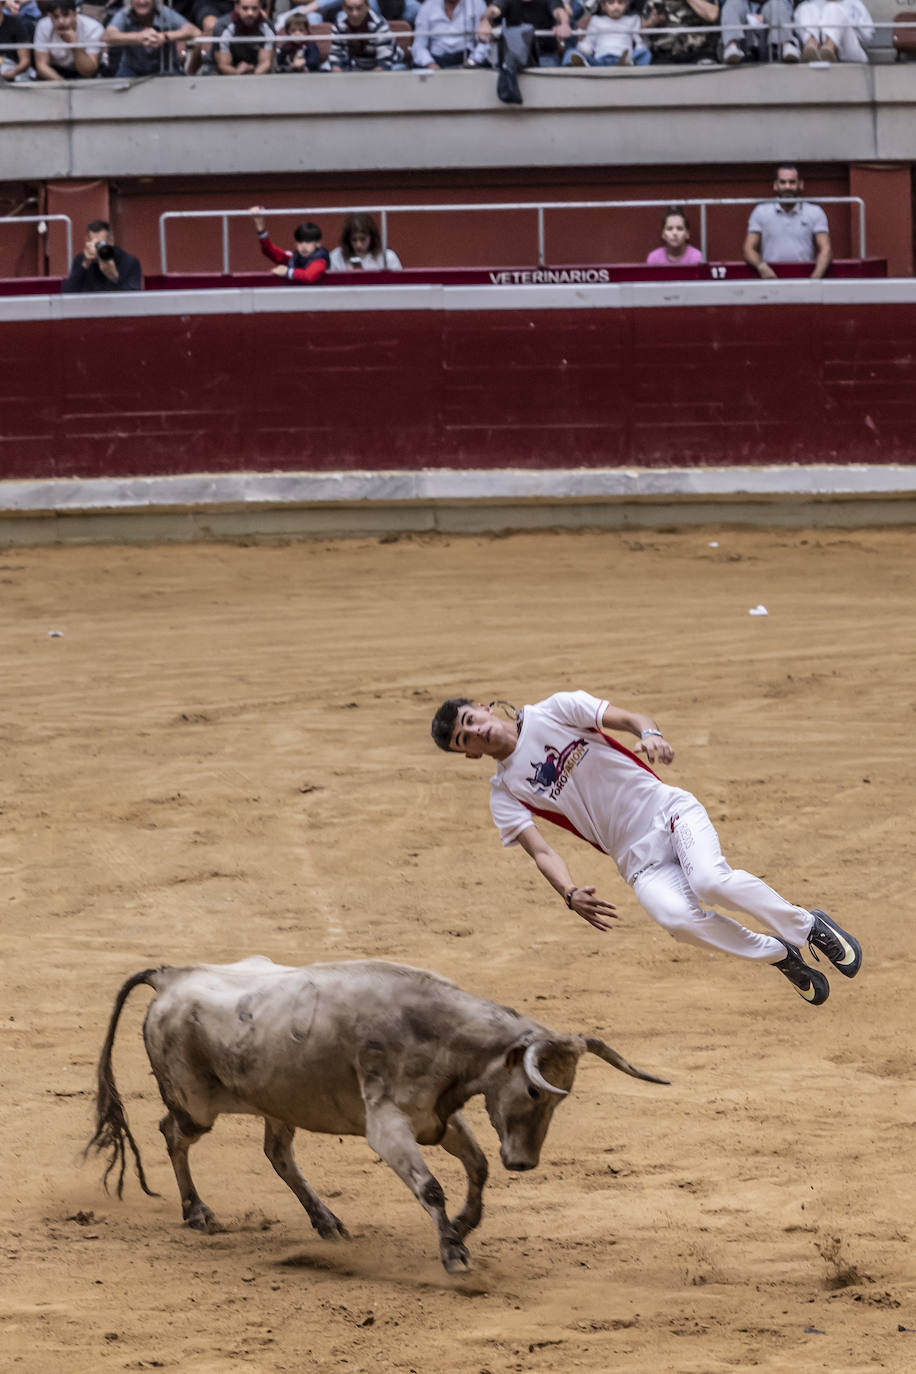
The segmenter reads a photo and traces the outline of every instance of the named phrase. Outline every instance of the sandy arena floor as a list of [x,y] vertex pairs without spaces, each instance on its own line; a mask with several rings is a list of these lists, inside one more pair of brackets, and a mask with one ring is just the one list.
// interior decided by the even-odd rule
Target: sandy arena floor
[[[769,533],[725,528],[639,535],[591,534],[238,546],[26,550],[0,555],[2,722],[3,1191],[0,1308],[6,1368],[31,1374],[135,1370],[467,1374],[907,1371],[916,1370],[913,802],[915,535],[907,531]],[[559,1108],[537,1173],[507,1176],[479,1102],[469,1112],[493,1166],[483,1225],[470,1239],[473,1272],[455,1280],[441,1270],[432,1223],[362,1140],[299,1136],[302,1169],[353,1232],[349,1243],[323,1243],[262,1156],[258,1122],[226,1117],[192,1155],[197,1185],[228,1231],[209,1238],[183,1228],[174,1181],[156,1125],[162,1110],[139,1037],[148,990],[135,991],[120,1024],[116,1072],[157,1200],[144,1197],[131,1173],[122,1203],[102,1191],[100,1162],[78,1163],[91,1127],[94,1067],[116,991],[129,974],[155,963],[234,960],[258,952],[289,964],[371,955],[424,965],[558,1028],[596,1033],[673,1086],[639,1084],[587,1056],[570,1100]],[[719,825],[728,856],[807,905],[823,904],[862,937],[866,964],[855,984],[834,976],[829,1004],[809,1009],[778,974],[677,945],[646,918],[607,860],[554,830],[579,882],[595,881],[624,914],[617,932],[603,937],[566,911],[520,852],[503,852],[487,814],[487,765],[442,757],[427,738],[437,701],[460,690],[523,702],[579,685],[657,714],[679,754],[667,777],[697,792]],[[460,1166],[436,1149],[427,1154],[453,1202],[460,1196]]]

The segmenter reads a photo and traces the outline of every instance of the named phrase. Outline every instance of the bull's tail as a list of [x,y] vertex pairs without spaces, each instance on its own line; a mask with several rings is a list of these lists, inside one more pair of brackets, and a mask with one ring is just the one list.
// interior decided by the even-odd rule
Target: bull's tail
[[621,1055],[602,1041],[592,1037],[585,1037],[586,1050],[600,1058],[628,1075],[650,1082],[668,1085],[670,1080],[657,1077],[639,1069],[631,1064]]
[[122,1198],[126,1164],[126,1145],[131,1149],[138,1178],[143,1191],[150,1196],[158,1196],[147,1184],[138,1147],[129,1127],[123,1102],[115,1084],[112,1066],[112,1053],[116,1030],[121,1013],[128,996],[135,987],[142,984],[157,987],[155,977],[159,970],[148,969],[134,975],[126,981],[118,992],[99,1061],[97,1072],[96,1122],[95,1133],[83,1152],[83,1159],[93,1150],[97,1153],[108,1152],[109,1156],[103,1179],[107,1192],[109,1175],[117,1168],[117,1196]]

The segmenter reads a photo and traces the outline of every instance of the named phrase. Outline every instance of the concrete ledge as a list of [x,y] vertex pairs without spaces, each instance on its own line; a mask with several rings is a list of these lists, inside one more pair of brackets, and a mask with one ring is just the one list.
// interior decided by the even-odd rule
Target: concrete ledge
[[785,155],[787,146],[800,161],[911,161],[916,88],[907,65],[836,64],[828,69],[773,64],[747,68],[656,68],[627,72],[532,71],[523,75],[524,108],[500,105],[494,72],[343,74],[298,83],[293,110],[285,76],[13,84],[0,104],[5,180],[171,175],[193,169],[210,175],[371,170],[564,166],[573,147],[578,166],[693,165],[701,148],[704,164],[733,163],[738,149],[743,162],[768,162]]
[[600,470],[544,471],[502,470],[206,475],[179,477],[0,482],[0,545],[19,546],[67,542],[183,541],[209,539],[393,535],[412,532],[475,533],[562,526],[566,528],[759,523],[776,526],[902,524],[916,521],[916,468],[860,465],[738,469]]

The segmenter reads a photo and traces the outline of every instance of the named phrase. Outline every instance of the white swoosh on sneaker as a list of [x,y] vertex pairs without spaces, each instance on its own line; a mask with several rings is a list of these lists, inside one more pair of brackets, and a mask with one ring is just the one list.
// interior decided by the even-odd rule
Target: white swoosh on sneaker
[[817,992],[812,980],[807,990],[802,989],[796,985],[799,994],[806,1000],[811,1002],[815,999]]
[[846,951],[845,957],[838,961],[838,966],[846,965],[855,962],[856,955],[854,950],[845,939],[834,929],[834,933]]

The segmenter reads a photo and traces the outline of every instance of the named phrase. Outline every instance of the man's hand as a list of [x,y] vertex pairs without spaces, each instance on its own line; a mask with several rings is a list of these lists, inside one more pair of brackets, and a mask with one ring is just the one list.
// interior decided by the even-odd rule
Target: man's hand
[[758,274],[761,279],[777,279],[777,273],[768,263],[761,261],[757,268]]
[[147,48],[158,48],[164,45],[168,41],[165,34],[153,28],[149,27],[139,31],[138,36],[141,40],[143,46]]
[[253,217],[256,230],[259,234],[265,230],[265,219],[266,209],[262,206],[252,206],[249,212]]
[[278,264],[271,270],[273,275],[287,277],[288,273],[288,266],[284,264]]
[[83,264],[87,267],[93,262],[97,260],[96,242],[92,240],[86,240],[83,250]]
[[593,886],[574,888],[570,898],[570,909],[599,931],[607,931],[613,928],[612,921],[619,919],[614,906],[597,897]]
[[674,757],[674,750],[664,737],[656,734],[648,734],[637,742],[634,748],[634,754],[644,753],[650,763],[655,763],[656,757],[660,763],[670,764]]

